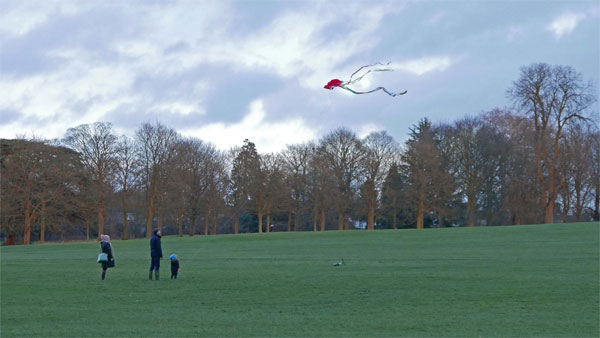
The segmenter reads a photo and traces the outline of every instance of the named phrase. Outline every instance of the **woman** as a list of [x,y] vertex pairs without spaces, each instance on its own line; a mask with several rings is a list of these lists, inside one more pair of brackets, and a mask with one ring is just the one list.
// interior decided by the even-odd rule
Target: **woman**
[[112,246],[110,242],[110,237],[107,235],[102,234],[101,236],[101,240],[100,244],[101,252],[107,254],[108,258],[108,261],[101,262],[102,266],[102,270],[101,279],[104,280],[105,278],[107,268],[116,266],[115,265],[112,249]]

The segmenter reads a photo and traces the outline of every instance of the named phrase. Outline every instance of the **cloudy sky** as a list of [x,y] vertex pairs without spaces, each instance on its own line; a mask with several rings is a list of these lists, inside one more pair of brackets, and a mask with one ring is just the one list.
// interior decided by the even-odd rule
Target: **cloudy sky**
[[[510,105],[504,93],[519,76],[519,68],[537,62],[572,66],[598,88],[600,73],[600,1],[347,1],[207,1],[96,1],[4,0],[0,2],[0,138],[12,138],[24,134],[47,138],[62,138],[67,128],[98,121],[111,122],[117,133],[133,135],[141,123],[159,121],[186,136],[196,136],[226,150],[248,138],[257,144],[259,152],[276,151],[290,144],[313,140],[342,125],[362,136],[383,128],[398,141],[405,140],[409,127],[425,116],[436,122],[451,122],[459,118]],[[370,74],[354,86],[358,91],[383,86],[392,91],[408,90],[408,94],[394,98],[379,92],[367,95],[354,95],[339,89],[330,92],[322,87],[332,78],[346,80],[360,66],[377,62],[391,62],[392,72]]]

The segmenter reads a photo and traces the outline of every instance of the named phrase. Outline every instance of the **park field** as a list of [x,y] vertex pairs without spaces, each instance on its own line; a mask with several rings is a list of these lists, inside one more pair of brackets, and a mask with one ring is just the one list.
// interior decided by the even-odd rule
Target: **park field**
[[[98,242],[1,247],[0,291],[1,337],[188,337],[207,336],[336,337],[419,336],[438,337],[599,337],[599,223],[576,223],[548,225],[441,229],[282,233],[183,237],[165,236],[162,241],[164,257],[160,281],[148,281],[149,240],[112,241],[117,267],[108,270],[106,281],[100,281],[100,266],[95,261],[99,252]],[[181,270],[179,280],[171,280],[168,256],[173,253],[180,258]],[[332,266],[343,258],[345,264],[339,267]]]

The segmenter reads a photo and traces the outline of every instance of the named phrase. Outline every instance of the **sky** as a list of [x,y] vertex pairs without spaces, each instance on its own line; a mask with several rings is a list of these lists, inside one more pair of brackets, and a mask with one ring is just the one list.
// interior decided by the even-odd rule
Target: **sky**
[[[505,92],[519,76],[520,68],[537,62],[571,66],[594,85],[594,94],[599,98],[600,70],[600,0],[589,1],[335,1],[208,1],[134,1],[4,0],[0,2],[0,138],[31,137],[62,138],[68,128],[99,121],[112,123],[115,133],[133,136],[143,122],[160,122],[186,136],[202,139],[223,150],[242,145],[245,138],[255,143],[260,153],[277,152],[287,145],[317,140],[338,127],[349,128],[361,138],[374,131],[385,130],[400,143],[407,138],[409,128],[425,117],[436,123],[448,123],[497,108],[509,108],[511,104]],[[390,63],[391,72],[370,73],[352,87],[356,90],[369,90],[382,85],[392,92],[408,91],[407,95],[391,97],[380,91],[365,95],[355,95],[338,88],[330,92],[322,87],[331,79],[347,80],[361,66],[378,62]],[[590,109],[598,111],[598,102]]]

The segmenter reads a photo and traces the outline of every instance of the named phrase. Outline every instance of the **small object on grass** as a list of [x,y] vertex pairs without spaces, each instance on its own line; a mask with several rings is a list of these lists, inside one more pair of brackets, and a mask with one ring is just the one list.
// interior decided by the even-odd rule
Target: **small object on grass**
[[344,261],[342,257],[341,261],[337,262],[334,264],[332,265],[335,266],[340,266],[344,264]]

